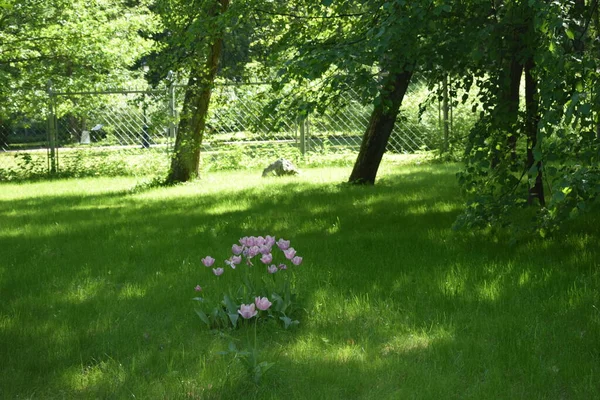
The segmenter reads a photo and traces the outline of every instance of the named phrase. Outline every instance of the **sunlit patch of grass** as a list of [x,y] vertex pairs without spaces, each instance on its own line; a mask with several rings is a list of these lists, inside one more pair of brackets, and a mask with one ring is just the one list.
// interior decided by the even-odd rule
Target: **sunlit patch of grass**
[[[450,226],[463,206],[454,177],[457,166],[417,164],[418,160],[397,160],[384,165],[377,185],[369,188],[344,185],[351,168],[307,168],[300,177],[260,178],[260,171],[206,173],[199,181],[174,187],[137,189],[135,178],[64,180],[0,186],[0,397],[7,398],[310,398],[342,399],[451,398],[599,398],[600,354],[600,264],[597,214],[557,237],[510,246],[483,233],[453,233]],[[194,285],[211,285],[199,260],[210,253],[220,260],[228,255],[228,247],[242,236],[272,234],[290,239],[304,258],[296,282],[302,309],[299,327],[285,331],[272,321],[257,329],[262,358],[277,364],[256,387],[237,358],[220,354],[232,341],[243,348],[253,333],[248,329],[207,331],[193,311]]]

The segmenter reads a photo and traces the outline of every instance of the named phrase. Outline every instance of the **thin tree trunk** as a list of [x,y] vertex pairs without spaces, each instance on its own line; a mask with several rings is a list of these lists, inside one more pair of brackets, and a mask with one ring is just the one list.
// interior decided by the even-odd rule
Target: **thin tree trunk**
[[[204,68],[191,70],[184,99],[183,111],[180,120],[169,174],[166,180],[167,183],[173,183],[186,182],[199,176],[200,153],[212,91],[212,86],[216,76],[223,48],[223,41],[222,34],[218,33],[209,49],[208,56]],[[220,9],[215,11],[214,17],[225,12],[229,8],[230,0],[220,0]]]
[[[592,19],[593,29],[595,36],[596,43],[600,42],[600,6],[597,0],[590,0],[589,4],[590,10],[592,13]],[[597,110],[595,116],[595,123],[596,139],[600,142],[600,114]],[[598,88],[594,88],[594,90],[598,90]]]
[[[509,122],[513,124],[517,123],[520,98],[520,89],[521,79],[523,72],[523,65],[518,61],[514,55],[511,57],[510,78],[509,101],[508,105],[509,117]],[[516,150],[518,136],[517,131],[514,126],[509,126],[509,131],[508,144],[511,154],[511,158],[513,162],[516,161],[517,155],[517,148]]]
[[534,185],[529,187],[528,196],[528,204],[533,205],[536,198],[539,202],[539,206],[545,206],[545,201],[542,172],[542,161],[535,158],[535,150],[539,148],[537,133],[539,120],[538,109],[538,100],[536,95],[537,91],[537,82],[532,72],[535,65],[533,59],[529,59],[526,63],[525,68],[525,84],[526,106],[526,124],[525,128],[528,140],[527,155],[527,170],[530,171],[535,164],[537,173],[536,171]]
[[379,166],[386,148],[388,141],[394,127],[399,110],[412,76],[412,72],[404,71],[406,72],[396,73],[390,80],[392,87],[388,89],[384,88],[381,94],[381,102],[374,109],[371,115],[369,124],[364,133],[360,150],[350,177],[349,182],[355,184],[374,184]]
[[[596,38],[597,42],[600,42],[600,5],[599,7],[597,3],[594,16]],[[595,120],[596,126],[595,125],[596,130],[596,138],[600,143],[600,112],[597,111],[596,114],[596,122]],[[595,88],[596,91],[599,88]]]
[[447,154],[449,147],[449,131],[450,127],[449,118],[449,99],[448,80],[448,76],[445,76],[443,82],[443,141],[443,145],[442,154]]

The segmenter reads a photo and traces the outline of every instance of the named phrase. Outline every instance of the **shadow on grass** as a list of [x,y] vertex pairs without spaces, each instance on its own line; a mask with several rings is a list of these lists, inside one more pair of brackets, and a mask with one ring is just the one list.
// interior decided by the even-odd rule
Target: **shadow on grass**
[[[292,183],[210,193],[190,191],[179,197],[121,192],[96,195],[56,195],[0,204],[2,250],[0,355],[3,360],[1,396],[94,397],[157,396],[167,398],[203,398],[276,397],[304,398],[308,392],[316,398],[449,398],[517,397],[592,398],[600,391],[594,378],[600,371],[598,293],[598,235],[592,220],[564,238],[510,247],[473,234],[451,234],[450,227],[461,208],[451,171],[424,171],[389,176],[373,187]],[[220,260],[228,256],[228,245],[246,234],[272,234],[290,239],[306,261],[299,271],[298,285],[307,313],[297,332],[263,332],[260,336],[266,357],[278,362],[264,386],[256,387],[246,381],[238,365],[214,354],[231,340],[203,330],[192,311],[193,288],[201,277],[199,258],[209,254]],[[235,339],[244,339],[245,330],[227,333]]]

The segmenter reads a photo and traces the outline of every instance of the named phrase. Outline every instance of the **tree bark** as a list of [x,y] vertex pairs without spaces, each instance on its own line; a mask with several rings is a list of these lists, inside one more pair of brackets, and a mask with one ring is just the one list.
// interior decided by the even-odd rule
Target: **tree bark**
[[349,182],[355,184],[374,184],[378,169],[397,118],[402,101],[412,77],[412,72],[404,71],[393,75],[390,80],[390,88],[383,87],[381,94],[381,102],[374,109],[371,115],[369,124],[364,133],[360,150],[350,177]]
[[442,86],[443,86],[443,143],[442,154],[446,154],[449,149],[449,132],[450,128],[449,119],[449,101],[448,78],[447,74],[444,78]]
[[[186,182],[199,176],[200,153],[212,91],[212,87],[216,76],[223,48],[222,32],[217,32],[208,51],[208,56],[204,67],[196,68],[191,70],[184,99],[183,111],[179,123],[169,174],[166,180],[168,184]],[[215,10],[214,17],[227,11],[231,0],[219,0],[220,7]]]
[[[513,163],[517,157],[516,147],[518,136],[518,132],[515,128],[515,124],[518,119],[518,114],[520,98],[520,86],[523,70],[523,66],[519,61],[517,51],[512,51],[507,62],[506,69],[501,76],[499,84],[498,104],[495,113],[496,123],[501,129],[507,133],[506,144],[510,152]],[[496,150],[492,160],[492,168],[496,167],[500,162],[502,150]],[[513,40],[518,42],[521,38],[517,35],[514,35]]]
[[[530,58],[525,65],[525,84],[526,106],[526,124],[525,128],[528,140],[527,153],[527,170],[530,171],[535,164],[536,173],[533,185],[529,187],[528,194],[528,204],[533,205],[536,198],[539,202],[539,206],[545,206],[545,201],[542,172],[542,160],[536,160],[534,150],[539,146],[537,134],[539,121],[537,91],[537,82],[532,72],[535,65],[533,59]],[[533,181],[530,176],[529,182]]]

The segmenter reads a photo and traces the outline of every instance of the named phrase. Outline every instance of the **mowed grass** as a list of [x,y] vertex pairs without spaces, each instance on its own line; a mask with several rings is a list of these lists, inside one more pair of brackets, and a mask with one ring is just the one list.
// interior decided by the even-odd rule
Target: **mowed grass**
[[[133,191],[137,181],[131,178],[106,178],[0,185],[0,398],[277,399],[583,399],[600,398],[600,218],[594,214],[550,239],[508,246],[480,233],[453,233],[450,228],[462,205],[454,176],[457,166],[386,164],[375,187],[352,187],[338,184],[348,178],[348,168],[309,169],[300,178],[260,179],[260,171],[212,173],[197,182],[176,187]],[[231,244],[244,235],[270,235],[288,238],[305,260],[298,270],[297,286],[304,311],[297,329],[285,331],[273,323],[258,327],[258,341],[263,360],[277,363],[256,387],[238,360],[218,354],[232,341],[243,347],[251,328],[210,332],[194,314],[194,285],[209,287],[213,277],[199,260],[208,253],[221,260],[228,256]]]

